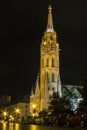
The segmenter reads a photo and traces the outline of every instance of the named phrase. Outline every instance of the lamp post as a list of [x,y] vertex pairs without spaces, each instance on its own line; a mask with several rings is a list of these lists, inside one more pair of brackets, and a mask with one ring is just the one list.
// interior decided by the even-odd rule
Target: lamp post
[[4,118],[5,122],[6,120],[7,112],[5,111],[3,112]]
[[20,122],[19,119],[20,109],[18,108],[15,109],[16,117],[16,121],[19,122]]

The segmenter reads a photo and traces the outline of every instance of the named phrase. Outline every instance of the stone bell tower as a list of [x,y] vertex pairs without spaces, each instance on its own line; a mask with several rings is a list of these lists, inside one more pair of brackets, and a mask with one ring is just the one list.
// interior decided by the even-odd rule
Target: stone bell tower
[[48,103],[53,94],[53,92],[58,92],[58,93],[60,97],[62,96],[61,89],[59,67],[59,45],[57,41],[57,38],[55,30],[54,32],[53,22],[52,13],[52,9],[50,5],[48,8],[48,18],[46,31],[44,33],[44,37],[43,35],[40,49],[40,89],[41,97],[40,95],[41,101],[41,110],[46,109],[48,109]]

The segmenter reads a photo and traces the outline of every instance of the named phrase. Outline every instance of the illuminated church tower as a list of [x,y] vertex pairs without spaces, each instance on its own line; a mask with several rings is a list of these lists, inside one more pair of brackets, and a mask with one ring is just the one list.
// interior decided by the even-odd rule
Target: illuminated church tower
[[48,11],[48,15],[47,28],[45,32],[44,31],[44,36],[42,38],[41,49],[40,66],[40,83],[41,99],[41,110],[49,107],[48,106],[49,99],[53,94],[53,92],[58,92],[58,93],[60,97],[62,96],[61,91],[60,77],[59,70],[59,44],[57,43],[57,39],[56,32],[54,31],[52,15],[52,10],[51,6],[49,6]]
[[[30,100],[30,111],[32,114],[32,107],[34,103],[36,106],[36,108],[38,112],[44,110],[44,109],[48,109],[48,105],[49,105],[48,103],[53,95],[54,92],[57,92],[60,97],[62,96],[61,87],[60,77],[59,66],[59,44],[57,43],[57,39],[56,32],[54,31],[52,15],[52,9],[50,5],[48,8],[48,15],[47,28],[45,32],[44,33],[44,37],[43,35],[40,49],[40,72],[38,80],[39,88],[37,84],[35,87],[37,91],[38,90],[39,92],[38,94],[38,91],[36,95],[35,91],[33,95],[31,93]],[[38,103],[38,104],[36,103],[37,101]],[[38,98],[35,98],[36,97]]]

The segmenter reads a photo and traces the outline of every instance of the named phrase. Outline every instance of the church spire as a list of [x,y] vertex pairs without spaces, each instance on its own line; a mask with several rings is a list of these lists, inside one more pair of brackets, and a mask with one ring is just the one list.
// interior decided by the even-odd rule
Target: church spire
[[52,13],[52,9],[51,5],[49,5],[48,10],[48,19],[46,32],[54,32],[53,24]]

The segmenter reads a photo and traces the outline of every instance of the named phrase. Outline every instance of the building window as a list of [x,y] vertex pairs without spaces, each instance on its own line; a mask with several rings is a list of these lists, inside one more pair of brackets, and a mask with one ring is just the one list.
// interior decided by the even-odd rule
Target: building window
[[48,72],[47,74],[46,72],[46,81],[49,82]]
[[52,82],[55,82],[55,76],[53,72],[52,75]]
[[47,57],[46,62],[46,67],[50,66],[49,65],[49,59]]
[[52,59],[52,67],[56,66],[55,65],[55,61],[53,57]]
[[56,49],[55,44],[53,41],[51,44],[51,51],[55,51],[55,47]]

